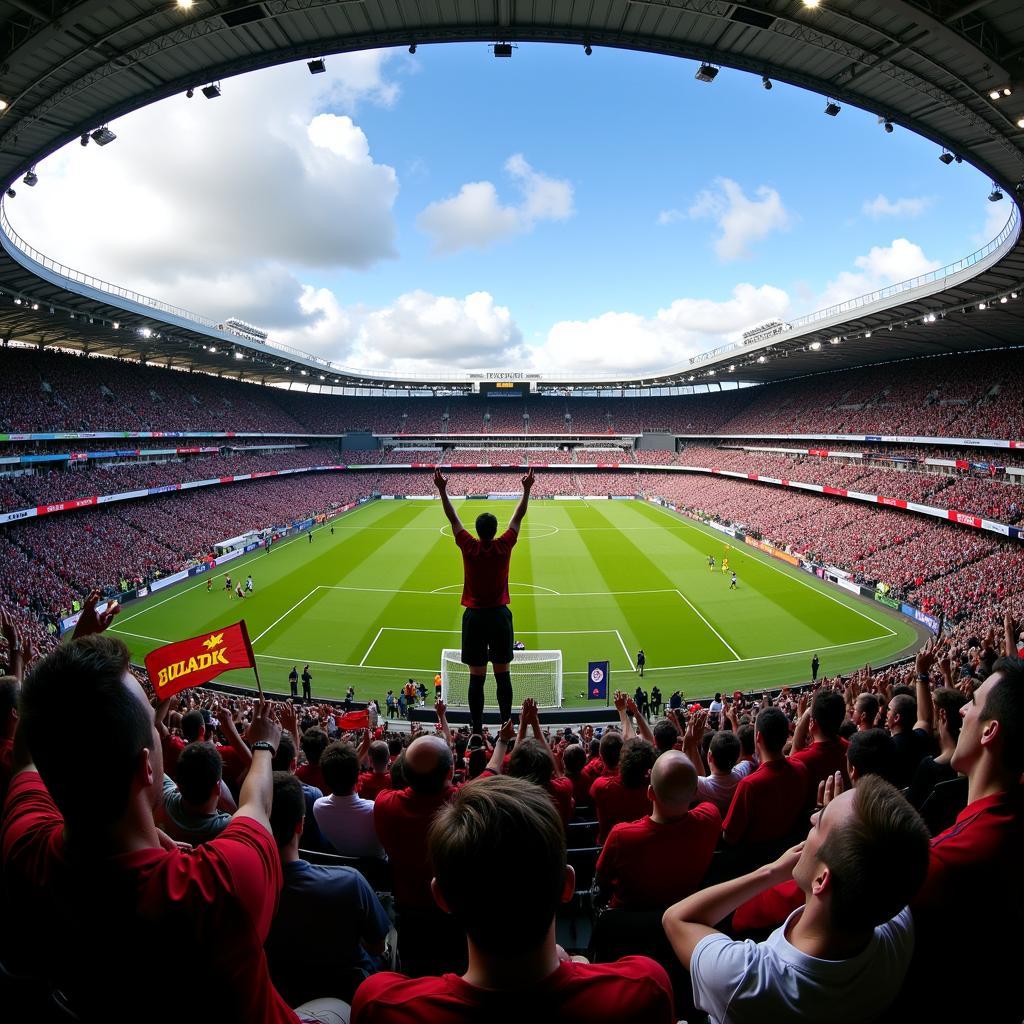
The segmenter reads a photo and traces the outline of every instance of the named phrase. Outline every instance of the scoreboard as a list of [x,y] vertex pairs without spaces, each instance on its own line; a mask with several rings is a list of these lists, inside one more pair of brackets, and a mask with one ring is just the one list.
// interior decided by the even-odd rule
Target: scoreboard
[[479,393],[488,398],[526,398],[532,390],[531,382],[522,380],[512,380],[495,378],[479,381]]

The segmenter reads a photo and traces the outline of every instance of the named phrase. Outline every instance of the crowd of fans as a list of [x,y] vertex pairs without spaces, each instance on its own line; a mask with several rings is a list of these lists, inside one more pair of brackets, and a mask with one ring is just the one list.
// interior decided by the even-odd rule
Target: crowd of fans
[[[8,615],[0,614],[9,674],[0,679],[0,774],[3,930],[0,945],[7,1008],[36,1018],[48,997],[87,1022],[144,1010],[148,1021],[180,1020],[182,1000],[152,998],[153,944],[187,957],[190,991],[221,1020],[331,1023],[508,1020],[535,999],[543,1017],[565,1022],[807,1020],[967,1019],[985,998],[986,1019],[1018,1024],[1024,1000],[1012,976],[1024,904],[1021,778],[1024,767],[1024,636],[1010,612],[970,649],[949,638],[928,643],[907,667],[821,680],[806,691],[723,695],[694,705],[678,690],[662,702],[614,694],[618,725],[549,727],[528,697],[515,720],[475,735],[451,725],[439,699],[434,722],[396,734],[384,723],[350,729],[339,708],[307,702],[272,703],[200,689],[159,701],[146,681],[132,677],[124,644],[103,634],[113,613],[98,614],[92,593],[73,639],[42,658]],[[992,971],[988,998],[961,976],[937,983],[934,971],[969,934],[972,959]],[[98,729],[105,738],[83,758],[81,736]]]
[[792,382],[674,397],[580,397],[546,393],[499,401],[482,395],[403,398],[340,396],[274,388],[113,360],[8,347],[0,349],[0,374],[9,385],[0,396],[0,432],[132,430],[202,430],[337,434],[350,430],[366,430],[384,434],[461,434],[635,433],[663,430],[678,434],[745,435],[768,433],[883,434],[1020,439],[1024,436],[1024,389],[1020,383],[1024,357],[1019,351],[960,354],[826,373]]

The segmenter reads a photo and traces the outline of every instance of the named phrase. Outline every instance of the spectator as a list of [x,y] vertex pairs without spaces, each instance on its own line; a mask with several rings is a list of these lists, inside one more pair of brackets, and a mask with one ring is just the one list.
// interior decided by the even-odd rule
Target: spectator
[[[691,976],[695,1002],[715,1023],[774,1020],[856,1022],[875,1019],[898,995],[913,951],[914,929],[908,905],[926,875],[929,838],[921,820],[892,786],[877,778],[867,778],[855,789],[836,796],[814,818],[807,840],[766,867],[691,895],[665,912],[664,925],[671,945]],[[734,941],[713,927],[748,899],[792,876],[804,894],[804,902],[765,942]]]
[[[952,938],[970,936],[972,957],[1000,980],[999,998],[986,1001],[985,1018],[995,1024],[1017,1024],[1024,1013],[1024,992],[1012,981],[1019,962],[1017,937],[1024,915],[1024,890],[1020,867],[1024,860],[1024,817],[1020,781],[1024,766],[1024,660],[1015,656],[997,660],[995,669],[961,709],[962,723],[951,766],[968,777],[968,803],[953,825],[932,840],[926,881],[912,904],[917,939],[912,967],[898,1010],[911,1010],[924,1020],[967,1019],[978,1014],[979,992],[968,984],[936,985],[934,970]],[[979,927],[977,894],[992,896],[998,903],[992,909],[998,920],[988,927]]]
[[916,699],[907,694],[898,694],[889,703],[886,720],[886,726],[892,736],[896,753],[893,783],[901,788],[908,786],[922,758],[928,755],[931,744],[930,721],[919,717]]
[[574,804],[577,809],[590,806],[589,790],[594,781],[585,773],[586,761],[586,754],[583,747],[578,743],[572,743],[563,750],[562,759],[565,775],[573,787]]
[[[153,944],[140,940],[140,922],[145,921],[166,949],[189,950],[189,983],[202,993],[216,992],[221,1015],[251,1022],[295,1022],[297,1018],[272,986],[263,950],[281,887],[280,862],[268,823],[272,796],[270,761],[280,733],[267,705],[259,704],[247,732],[254,749],[237,814],[218,838],[187,854],[156,829],[153,817],[163,780],[161,748],[152,711],[141,687],[128,670],[128,650],[119,640],[89,636],[64,644],[38,663],[24,684],[19,727],[24,753],[16,758],[5,810],[3,834],[4,872],[39,918],[49,924],[48,969],[83,1018],[108,1020],[122,1008],[145,1006],[149,1021],[180,1021],[179,1001],[153,997]],[[89,771],[81,769],[81,727],[92,717],[106,725],[105,741],[90,748]],[[334,1002],[330,1018],[324,1006],[323,1019],[345,1020],[348,1007]],[[103,922],[104,942],[96,942],[96,922]]]
[[852,785],[856,785],[861,779],[869,775],[877,775],[891,783],[895,774],[896,750],[892,738],[886,730],[878,728],[856,732],[850,739],[847,752],[847,773]]
[[162,808],[159,817],[167,833],[177,841],[198,845],[219,835],[231,821],[231,815],[217,810],[221,794],[222,760],[213,744],[203,742],[187,745],[178,759],[177,784],[165,774],[163,779]]
[[[847,742],[838,735],[845,716],[845,703],[842,695],[834,691],[821,689],[814,696],[809,707],[803,708],[807,697],[801,697],[799,717],[793,739],[793,750],[789,760],[802,766],[806,772],[808,784],[807,807],[813,806],[819,783],[839,771],[843,777],[844,783],[848,785],[847,768]],[[805,743],[809,735],[810,743]]]
[[371,743],[369,749],[370,771],[360,772],[358,787],[359,796],[374,803],[382,791],[391,788],[390,762],[390,752],[386,742],[378,740]]
[[858,731],[867,731],[875,728],[877,723],[879,708],[879,702],[875,694],[863,693],[857,697],[852,717]]
[[669,751],[658,757],[651,772],[648,797],[653,803],[652,813],[639,820],[615,825],[606,840],[596,867],[596,878],[603,894],[610,894],[612,907],[633,910],[660,909],[696,890],[708,869],[721,832],[721,815],[713,803],[700,802],[691,811],[697,792],[697,773],[689,758],[681,752]]
[[428,910],[433,907],[430,884],[432,875],[427,856],[427,832],[438,810],[453,799],[454,791],[451,785],[453,762],[451,750],[441,738],[434,736],[423,736],[413,740],[400,760],[406,788],[386,790],[380,793],[374,805],[374,821],[377,834],[393,866],[395,899],[400,909]]
[[[650,774],[655,762],[655,748],[645,740],[633,738],[622,744],[617,774],[603,776],[594,782],[590,795],[598,817],[598,844],[603,843],[613,827],[621,822],[635,821],[649,813],[652,807],[648,793]],[[602,757],[604,757],[604,737],[602,743]]]
[[333,996],[350,1002],[357,983],[352,975],[377,971],[391,923],[372,888],[359,872],[348,867],[312,865],[299,856],[299,842],[304,830],[305,800],[300,781],[287,771],[273,773],[273,802],[270,823],[281,857],[284,880],[277,911],[266,944],[269,969],[276,988],[289,1001],[298,1004],[313,998],[327,984],[335,986]]
[[[324,851],[327,847],[316,822],[313,809],[315,802],[323,797],[322,791],[315,787],[300,781],[305,803],[304,822],[304,830],[300,840],[300,848],[305,850]],[[287,772],[294,775],[297,767],[295,742],[291,733],[283,730],[276,754],[272,762],[272,767],[275,772]],[[291,707],[286,705],[290,719],[294,724],[295,714]],[[282,725],[285,717],[282,713]]]
[[738,761],[741,751],[741,746],[738,736],[732,732],[716,731],[712,736],[707,752],[708,775],[702,774],[700,739],[704,733],[711,712],[703,710],[691,714],[684,736],[684,751],[698,770],[697,795],[699,799],[712,803],[718,810],[723,819],[728,815],[736,789],[740,781],[754,769],[751,761]]
[[[564,832],[548,797],[526,781],[500,777],[480,779],[464,787],[450,806],[441,810],[430,830],[430,859],[434,876],[433,891],[439,905],[465,930],[470,965],[464,975],[411,980],[400,975],[380,974],[368,979],[357,992],[353,1007],[353,1024],[402,1024],[416,1022],[466,1022],[508,1017],[509,1000],[537,1007],[544,1017],[565,1024],[599,1024],[631,1020],[662,1024],[674,1022],[671,987],[663,968],[646,958],[630,957],[612,964],[589,964],[582,958],[569,959],[555,942],[555,914],[559,904],[572,898],[576,881],[571,867],[567,866]],[[514,884],[517,894],[515,913],[497,914],[480,897],[495,885]]]
[[305,759],[305,764],[300,765],[296,771],[296,775],[301,781],[324,791],[328,790],[320,765],[320,758],[328,746],[329,740],[325,730],[315,725],[304,730],[301,737],[300,743]]
[[526,738],[517,742],[508,762],[508,776],[515,778],[521,778],[534,783],[549,794],[566,829],[572,816],[574,801],[572,784],[567,778],[555,776],[556,765],[550,750],[543,741],[532,738]]
[[785,715],[778,707],[768,707],[758,713],[755,725],[755,742],[760,766],[740,781],[724,824],[723,835],[728,845],[744,844],[746,855],[756,858],[762,856],[790,836],[805,805],[807,791],[806,772],[803,766],[791,763],[782,752],[788,737],[788,723]]
[[328,794],[314,803],[314,814],[321,833],[338,854],[355,857],[383,858],[384,851],[374,825],[374,803],[359,796],[355,793],[359,772],[359,757],[353,745],[345,741],[334,741],[327,746],[320,758],[320,767]]

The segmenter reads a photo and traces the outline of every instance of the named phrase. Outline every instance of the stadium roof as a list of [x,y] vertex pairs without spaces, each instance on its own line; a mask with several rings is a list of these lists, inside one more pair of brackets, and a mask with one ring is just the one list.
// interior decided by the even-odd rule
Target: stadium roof
[[[543,41],[657,52],[742,70],[809,89],[915,132],[974,165],[999,185],[1009,209],[1024,197],[1024,3],[1019,0],[836,0],[811,6],[800,0],[766,0],[739,4],[707,0],[601,0],[584,6],[564,0],[537,0],[529,5],[493,0],[472,5],[440,0],[434,4],[371,4],[361,0],[270,0],[255,4],[199,0],[187,7],[171,1],[147,8],[125,0],[60,3],[41,0],[9,0],[2,8],[0,179],[6,188],[48,153],[129,111],[186,90],[269,65],[360,49],[454,41]],[[904,356],[1013,344],[1024,340],[1024,251],[1017,209],[997,241],[954,267],[764,332],[745,345],[729,346],[649,378],[600,378],[606,384],[700,383],[730,378],[759,381]],[[58,266],[4,235],[0,271],[0,336],[138,357],[270,381],[297,380],[353,384],[466,385],[466,375],[415,380],[331,366],[295,351],[233,336],[202,318]],[[543,383],[595,386],[597,378],[545,373]]]

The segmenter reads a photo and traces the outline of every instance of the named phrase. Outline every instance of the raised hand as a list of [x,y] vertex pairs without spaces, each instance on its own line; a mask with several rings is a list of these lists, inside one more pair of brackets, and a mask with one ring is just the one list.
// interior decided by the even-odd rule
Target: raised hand
[[498,737],[499,740],[507,744],[515,734],[515,726],[511,718],[501,725]]
[[96,607],[101,597],[99,590],[93,590],[86,598],[78,621],[73,634],[73,640],[89,635],[101,633],[107,629],[120,610],[120,605],[115,601],[111,602],[101,614],[96,611]]
[[529,492],[533,485],[535,480],[534,470],[532,466],[531,466],[526,474],[522,478],[521,482],[524,491]]
[[442,698],[438,698],[435,703],[435,710],[439,720],[445,716],[447,710],[447,706]]
[[844,785],[841,773],[838,771],[819,782],[817,797],[817,802],[819,806],[824,807],[828,805],[835,797],[841,795],[844,790]]
[[274,721],[272,714],[272,705],[264,700],[259,700],[255,707],[252,720],[246,731],[246,739],[250,747],[254,744],[261,741],[269,742],[276,751],[278,747],[282,731],[281,725]]
[[435,472],[433,480],[435,486],[439,492],[444,493],[447,487],[448,479],[441,472],[439,468],[434,471]]
[[927,675],[934,664],[936,660],[935,643],[934,639],[928,641],[925,645],[918,653],[915,660],[915,668],[918,675]]
[[613,697],[613,705],[620,714],[627,708],[627,699],[626,694],[622,691],[616,690]]

